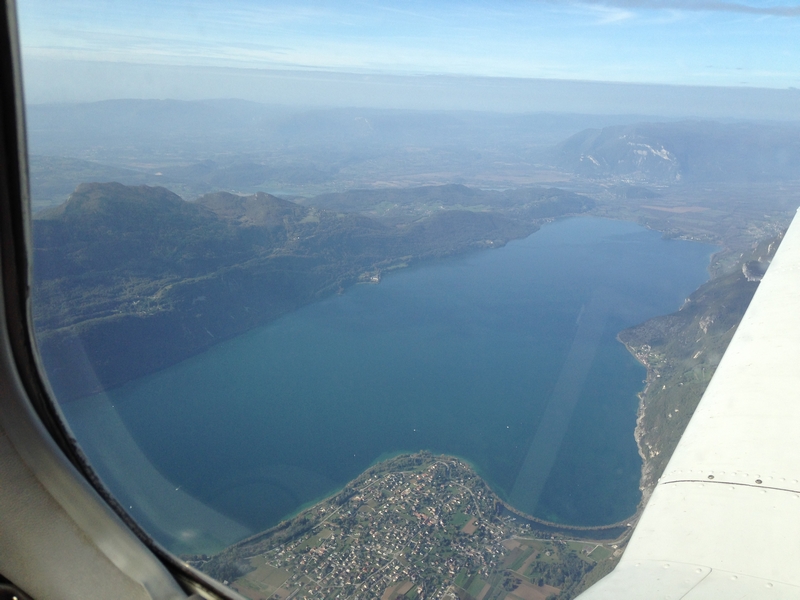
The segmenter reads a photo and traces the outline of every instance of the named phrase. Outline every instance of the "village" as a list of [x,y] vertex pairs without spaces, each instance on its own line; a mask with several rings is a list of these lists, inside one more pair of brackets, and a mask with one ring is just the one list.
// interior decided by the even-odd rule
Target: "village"
[[608,562],[619,555],[616,545],[566,540],[554,535],[544,536],[511,514],[500,515],[498,498],[468,465],[455,458],[422,453],[397,457],[372,467],[340,493],[271,530],[237,544],[208,561],[198,561],[197,566],[218,577],[230,576],[226,583],[251,600],[322,598],[344,600],[349,598],[473,600],[542,600],[565,597],[601,561]]

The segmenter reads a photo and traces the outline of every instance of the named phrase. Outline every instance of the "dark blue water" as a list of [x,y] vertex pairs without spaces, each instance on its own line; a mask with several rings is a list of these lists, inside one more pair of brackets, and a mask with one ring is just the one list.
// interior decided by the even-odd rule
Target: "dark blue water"
[[[706,279],[711,246],[661,238],[659,234],[629,223],[589,218],[575,218],[548,224],[533,236],[498,248],[391,273],[378,285],[363,285],[305,308],[175,366],[102,395],[64,406],[69,420],[104,479],[136,517],[170,548],[196,548],[269,527],[300,507],[342,486],[383,455],[424,449],[461,456],[472,463],[499,494],[524,511],[553,521],[584,525],[613,523],[632,514],[640,498],[638,487],[641,464],[633,437],[638,399],[645,371],[614,338],[621,329],[678,309],[686,297]],[[140,461],[127,456],[138,446],[144,458]]]

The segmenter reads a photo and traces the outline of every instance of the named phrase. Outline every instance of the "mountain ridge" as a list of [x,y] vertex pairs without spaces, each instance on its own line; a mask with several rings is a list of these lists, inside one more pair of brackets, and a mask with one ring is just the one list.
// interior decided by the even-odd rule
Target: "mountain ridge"
[[[63,205],[39,212],[33,220],[34,260],[34,317],[39,347],[52,384],[60,399],[69,399],[96,392],[173,364],[218,342],[264,324],[289,311],[342,290],[369,275],[385,269],[481,248],[501,246],[511,239],[525,237],[537,229],[541,218],[520,219],[497,210],[442,210],[390,226],[364,215],[301,205],[262,192],[246,196],[216,191],[190,203],[164,188],[113,183],[81,183]],[[558,205],[562,215],[586,211],[594,205],[590,199],[566,192],[566,202],[555,206],[546,202],[548,217]]]
[[601,129],[585,129],[557,145],[553,152],[553,160],[558,166],[588,177],[629,177],[635,180],[665,183],[736,181],[788,180],[800,178],[800,129],[797,125],[758,123],[722,123],[714,121],[682,121],[672,123],[642,122],[631,125],[612,126]]

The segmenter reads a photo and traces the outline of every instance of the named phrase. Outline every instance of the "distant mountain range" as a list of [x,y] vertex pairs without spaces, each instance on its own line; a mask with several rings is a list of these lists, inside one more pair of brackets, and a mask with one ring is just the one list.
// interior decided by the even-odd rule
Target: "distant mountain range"
[[498,212],[506,216],[523,221],[552,218],[568,213],[578,213],[586,211],[593,202],[582,196],[556,188],[524,188],[500,191],[479,189],[457,184],[410,188],[395,188],[352,190],[346,192],[322,194],[308,199],[297,199],[300,203],[327,209],[365,214],[387,224],[397,224],[413,221],[442,210],[461,209]]
[[503,189],[561,181],[564,177],[541,176],[543,154],[552,146],[585,127],[601,127],[631,122],[635,117],[615,115],[504,114],[487,112],[390,110],[359,108],[320,109],[274,106],[238,100],[179,101],[171,100],[115,100],[91,103],[36,105],[26,107],[33,204],[37,209],[62,203],[80,182],[110,181],[163,186],[189,200],[220,189],[236,193],[264,191],[281,195],[314,196],[321,193],[377,186],[413,187],[451,183]]
[[571,137],[557,146],[553,153],[553,161],[559,167],[583,176],[597,178],[620,177],[642,182],[673,184],[677,183],[730,182],[740,181],[757,182],[799,179],[800,175],[800,125],[761,123],[723,123],[700,121],[684,121],[673,123],[641,123],[623,126],[612,126],[601,129],[587,129]]
[[33,302],[38,344],[50,378],[61,400],[98,391],[173,364],[218,342],[265,323],[290,310],[336,292],[358,281],[380,276],[381,270],[478,248],[498,246],[537,230],[539,219],[584,212],[595,204],[586,197],[555,190],[527,190],[505,194],[506,204],[493,210],[453,208],[454,198],[495,198],[492,194],[457,186],[404,190],[403,197],[412,205],[415,197],[424,205],[432,198],[451,208],[432,211],[404,223],[387,224],[353,212],[301,205],[263,193],[245,196],[216,191],[189,203],[162,187],[126,186],[119,183],[82,183],[63,205],[38,212],[33,223],[35,281]]
[[313,109],[264,104],[233,99],[191,101],[121,99],[77,104],[35,104],[26,107],[27,131],[31,153],[51,156],[69,155],[87,159],[109,156],[124,158],[152,156],[189,161],[205,160],[211,155],[251,154],[267,150],[295,151],[322,148],[329,153],[338,149],[358,150],[404,146],[444,146],[475,150],[503,145],[510,147],[551,145],[584,128],[629,123],[637,118],[629,115],[593,115],[536,113],[524,114],[460,111],[353,108]]
[[186,102],[167,100],[118,100],[84,104],[27,106],[32,198],[36,209],[62,203],[80,182],[115,181],[131,185],[161,185],[190,200],[215,190],[249,194],[262,190],[284,196],[311,196],[373,186],[398,188],[459,182],[473,188],[505,189],[589,179],[645,186],[726,182],[769,183],[800,179],[800,123],[668,121],[621,115],[515,114],[363,109],[299,109],[232,100]]

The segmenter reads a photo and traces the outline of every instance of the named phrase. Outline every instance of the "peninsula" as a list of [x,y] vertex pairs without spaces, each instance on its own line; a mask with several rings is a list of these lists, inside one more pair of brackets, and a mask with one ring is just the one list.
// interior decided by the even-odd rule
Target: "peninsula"
[[267,531],[240,542],[214,556],[188,556],[183,559],[253,600],[297,598],[375,597],[383,600],[410,599],[540,600],[569,597],[580,589],[591,572],[597,578],[611,570],[621,552],[619,540],[592,540],[588,530],[581,537],[564,533],[545,533],[504,509],[503,503],[468,465],[456,458],[423,452],[395,457],[371,467],[340,492]]

